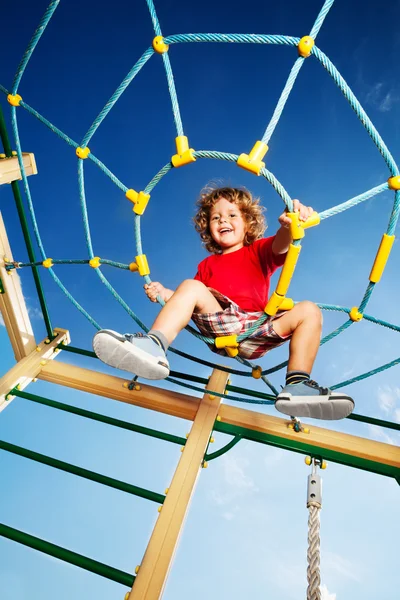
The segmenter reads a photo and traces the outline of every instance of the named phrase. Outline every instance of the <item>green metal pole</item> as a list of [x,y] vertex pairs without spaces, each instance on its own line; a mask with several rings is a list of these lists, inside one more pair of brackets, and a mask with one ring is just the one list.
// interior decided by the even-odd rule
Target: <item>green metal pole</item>
[[79,554],[56,545],[31,535],[0,523],[0,535],[11,540],[29,547],[68,563],[76,566],[131,588],[135,580],[135,576],[104,564]]
[[55,468],[107,486],[150,500],[157,503],[162,504],[165,500],[165,495],[159,494],[131,484],[103,475],[82,468],[27,449],[22,447],[11,444],[0,440],[0,448],[11,453],[18,455]]
[[[17,209],[30,262],[36,262],[34,250],[23,205],[23,203],[18,182],[14,180],[11,185]],[[47,334],[51,340],[53,338],[53,327],[52,327],[49,314],[44,295],[44,293],[39,274],[38,269],[36,266],[32,267],[32,271],[37,292],[45,323]],[[5,153],[7,157],[12,157],[12,150],[1,105],[0,106],[0,137],[2,141]]]
[[46,398],[13,388],[11,395],[20,397],[31,401],[86,418],[128,430],[148,436],[177,444],[181,446],[186,444],[188,439],[127,422],[104,415],[62,403]]

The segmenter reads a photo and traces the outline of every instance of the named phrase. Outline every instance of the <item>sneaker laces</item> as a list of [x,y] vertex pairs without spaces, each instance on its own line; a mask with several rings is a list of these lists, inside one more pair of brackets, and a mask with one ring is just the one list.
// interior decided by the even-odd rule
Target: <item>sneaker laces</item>
[[307,386],[311,387],[315,389],[318,389],[321,395],[328,395],[330,392],[329,388],[324,387],[320,386],[315,380],[308,379],[310,380],[304,381],[304,384],[309,385]]

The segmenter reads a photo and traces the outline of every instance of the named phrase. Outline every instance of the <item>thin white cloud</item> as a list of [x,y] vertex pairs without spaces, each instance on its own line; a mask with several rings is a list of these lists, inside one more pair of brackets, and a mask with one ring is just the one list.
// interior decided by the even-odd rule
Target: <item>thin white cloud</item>
[[4,320],[1,313],[0,314],[0,326],[5,326]]
[[321,600],[336,600],[336,593],[330,593],[326,585],[321,585],[320,592],[321,590]]
[[233,508],[229,506],[240,497],[257,492],[258,489],[253,480],[248,474],[250,461],[241,457],[233,457],[229,455],[224,455],[221,459],[221,463],[223,471],[223,478],[222,485],[216,489],[210,491],[210,497],[213,503],[226,509],[223,515],[225,519],[232,520],[239,509],[238,505]]
[[378,401],[380,409],[388,415],[392,413],[396,410],[396,406],[400,401],[400,387],[396,386],[384,385],[379,387],[377,391]]
[[358,570],[355,564],[343,556],[334,553],[328,552],[324,552],[323,559],[322,558],[324,572],[326,573],[329,572],[337,576],[339,575],[342,579],[344,578],[353,580],[358,582],[362,582],[362,578],[361,574],[357,572]]
[[395,103],[399,101],[399,97],[394,90],[389,90],[385,89],[385,84],[382,82],[378,82],[371,86],[365,96],[365,102],[375,107],[378,111],[383,112],[389,112],[392,108]]

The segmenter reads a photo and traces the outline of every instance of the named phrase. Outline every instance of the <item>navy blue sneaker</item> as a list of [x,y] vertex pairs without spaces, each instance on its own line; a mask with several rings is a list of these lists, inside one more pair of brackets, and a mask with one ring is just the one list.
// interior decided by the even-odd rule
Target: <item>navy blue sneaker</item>
[[276,409],[280,412],[295,417],[307,417],[325,420],[333,420],[342,419],[351,414],[354,409],[355,404],[352,398],[342,393],[333,392],[328,388],[324,388],[320,386],[313,380],[307,380],[299,383],[286,385],[278,395],[275,404]]
[[140,377],[153,380],[162,379],[168,376],[170,371],[169,364],[163,349],[153,338],[141,333],[131,334],[120,334],[111,330],[101,330],[95,334],[93,341],[93,349],[98,358],[110,366],[123,370]]

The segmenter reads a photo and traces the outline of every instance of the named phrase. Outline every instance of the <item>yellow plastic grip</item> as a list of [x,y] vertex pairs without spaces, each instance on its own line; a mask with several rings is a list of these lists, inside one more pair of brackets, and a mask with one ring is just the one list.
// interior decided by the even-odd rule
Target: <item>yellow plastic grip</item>
[[380,281],[382,275],[388,259],[395,239],[394,235],[390,236],[384,233],[383,236],[369,277],[370,282],[376,283]]
[[300,40],[298,46],[298,51],[299,55],[305,58],[307,58],[311,53],[313,47],[315,43],[313,38],[310,36],[303,36]]
[[239,352],[238,348],[229,347],[225,347],[225,350],[228,356],[232,358],[233,358],[237,356]]
[[229,347],[236,348],[238,347],[237,336],[235,333],[234,335],[224,336],[222,336],[215,338],[214,343],[215,341],[215,346],[220,349],[223,348]]
[[260,174],[261,169],[265,167],[265,164],[262,160],[267,152],[269,147],[263,142],[257,140],[254,146],[248,155],[244,153],[240,155],[237,161],[237,165],[246,170],[258,175]]
[[51,258],[46,258],[42,263],[42,265],[46,268],[51,268],[53,266],[53,262]]
[[146,255],[142,254],[135,257],[139,272],[141,276],[149,275],[150,271]]
[[194,149],[190,148],[189,149],[189,145],[187,136],[179,136],[175,138],[177,152],[178,153],[172,156],[171,161],[174,167],[179,167],[196,161],[196,159],[193,155]]
[[128,199],[134,204],[133,210],[136,214],[141,215],[143,214],[146,207],[150,198],[150,194],[146,194],[142,191],[138,193],[133,189],[128,189],[125,194]]
[[276,289],[276,293],[280,296],[285,296],[290,284],[297,262],[301,249],[300,245],[295,246],[292,244],[290,244],[289,248],[280,276]]
[[18,94],[13,95],[8,93],[7,100],[12,106],[19,106],[22,99],[22,97]]

